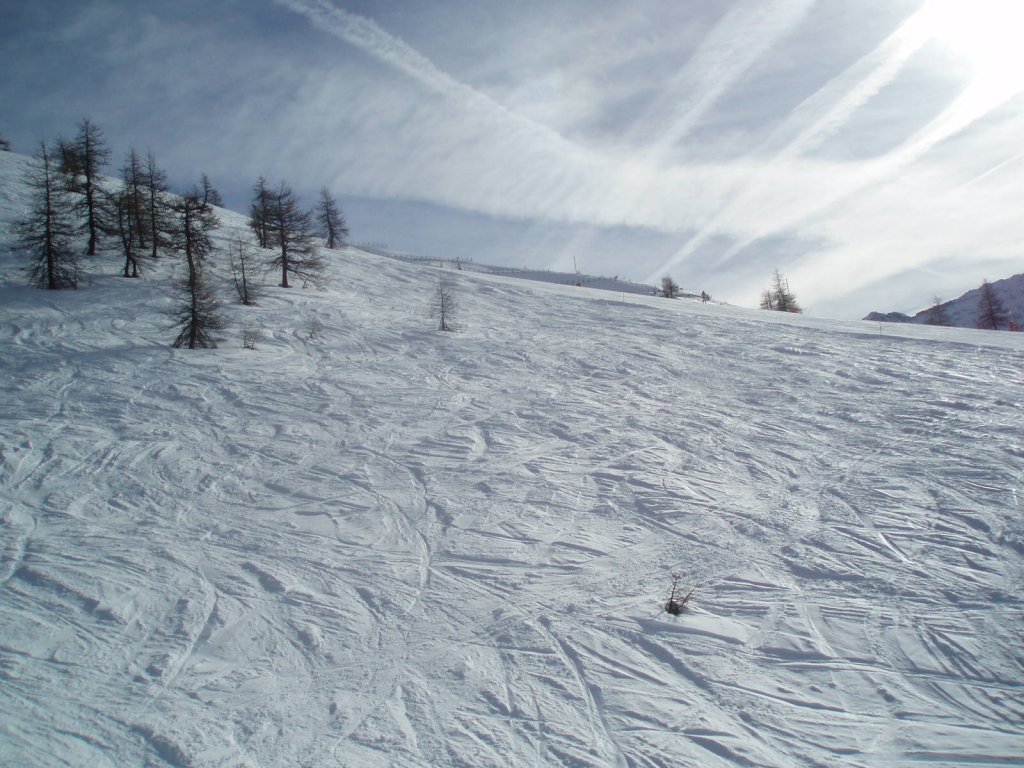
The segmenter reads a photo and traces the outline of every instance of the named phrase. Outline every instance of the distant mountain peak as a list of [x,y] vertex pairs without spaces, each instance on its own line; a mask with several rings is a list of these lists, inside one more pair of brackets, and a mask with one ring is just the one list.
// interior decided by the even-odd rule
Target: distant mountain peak
[[[980,286],[966,292],[959,297],[924,309],[911,316],[898,312],[872,312],[862,319],[869,321],[944,325],[952,327],[977,328],[981,311],[982,290]],[[1024,330],[1024,272],[1004,279],[993,281],[988,283],[993,295],[1005,314],[1004,324],[997,330]]]

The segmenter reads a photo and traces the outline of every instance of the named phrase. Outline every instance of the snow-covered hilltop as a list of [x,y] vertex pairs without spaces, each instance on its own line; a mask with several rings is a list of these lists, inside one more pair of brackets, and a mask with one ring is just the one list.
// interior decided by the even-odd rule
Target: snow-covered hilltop
[[[985,306],[983,299],[984,287],[979,287],[968,291],[956,299],[938,303],[911,316],[900,313],[888,313],[872,312],[863,319],[872,321],[917,323],[966,328],[977,328],[985,325],[983,314]],[[992,298],[1003,312],[997,330],[1024,330],[1024,273],[999,280],[994,280],[988,283]]]
[[[1024,335],[926,327],[847,323],[519,280],[387,259],[354,249],[329,252],[326,291],[267,287],[258,306],[225,305],[230,326],[218,350],[172,350],[167,316],[175,258],[145,263],[143,280],[123,279],[114,253],[87,260],[79,291],[25,288],[10,224],[23,208],[22,158],[0,152],[0,764],[23,766],[804,766],[1015,765],[1024,753],[1024,597]],[[441,334],[427,312],[440,275],[457,292],[461,333]],[[675,570],[693,596],[680,617],[662,610]],[[244,217],[221,211],[220,246],[246,230]],[[212,284],[229,300],[229,276],[216,256]],[[254,351],[240,345],[245,326],[264,332]]]
[[492,266],[459,259],[430,257],[391,250],[385,247],[359,246],[359,250],[369,253],[412,263],[493,275],[499,275],[562,285],[573,285],[621,293],[644,295],[657,295],[657,290],[654,286],[622,279],[617,276],[612,277],[534,269]]

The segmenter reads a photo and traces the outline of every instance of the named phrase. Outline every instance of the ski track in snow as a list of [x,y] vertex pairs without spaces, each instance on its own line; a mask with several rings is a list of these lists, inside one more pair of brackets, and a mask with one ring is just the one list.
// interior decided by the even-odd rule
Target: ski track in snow
[[[14,765],[321,766],[905,766],[1024,765],[1024,663],[1020,597],[1024,541],[1024,357],[1016,338],[950,330],[926,339],[878,335],[869,324],[848,327],[649,298],[609,301],[608,294],[446,271],[460,293],[464,333],[439,335],[424,316],[437,270],[350,252],[331,254],[334,286],[327,292],[269,289],[259,308],[228,307],[236,325],[255,317],[269,335],[254,353],[230,340],[211,353],[170,350],[160,308],[167,305],[167,259],[140,281],[119,280],[114,258],[91,262],[92,285],[57,295],[22,288],[10,253],[0,254],[0,520],[0,763]],[[662,612],[672,569],[695,594],[679,618]],[[305,331],[314,316],[325,326],[320,340]]]

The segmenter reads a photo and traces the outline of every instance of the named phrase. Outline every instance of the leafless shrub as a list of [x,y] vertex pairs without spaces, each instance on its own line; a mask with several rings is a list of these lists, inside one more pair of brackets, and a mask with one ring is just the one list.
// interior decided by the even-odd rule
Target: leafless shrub
[[682,591],[679,586],[682,579],[682,574],[677,572],[672,572],[672,582],[670,594],[665,606],[665,611],[672,615],[680,615],[683,611],[694,590],[692,589],[688,592],[684,596],[680,597]]
[[317,316],[313,316],[308,321],[306,330],[307,332],[307,339],[310,341],[314,341],[319,339],[323,336],[324,330],[323,324]]
[[242,330],[242,347],[248,349],[255,350],[256,344],[264,339],[263,332],[259,327],[246,323]]

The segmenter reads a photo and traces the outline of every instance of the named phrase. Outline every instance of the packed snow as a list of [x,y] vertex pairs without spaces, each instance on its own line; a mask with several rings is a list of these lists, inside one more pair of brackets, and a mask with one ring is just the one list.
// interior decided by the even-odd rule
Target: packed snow
[[[90,260],[81,290],[50,292],[25,287],[9,224],[24,206],[19,174],[25,159],[0,152],[0,510],[0,764],[14,766],[694,766],[951,766],[1024,764],[1024,334],[822,320],[526,281],[391,260],[352,249],[331,253],[326,291],[268,287],[259,307],[226,306],[232,325],[216,351],[171,349],[172,257],[149,265],[144,280],[121,279],[115,252]],[[460,333],[439,333],[427,314],[438,277],[448,279],[458,295]],[[663,610],[674,571],[692,596],[679,617]],[[246,321],[265,331],[255,350],[243,349],[238,336]],[[243,217],[222,211],[224,239],[246,225]]]

